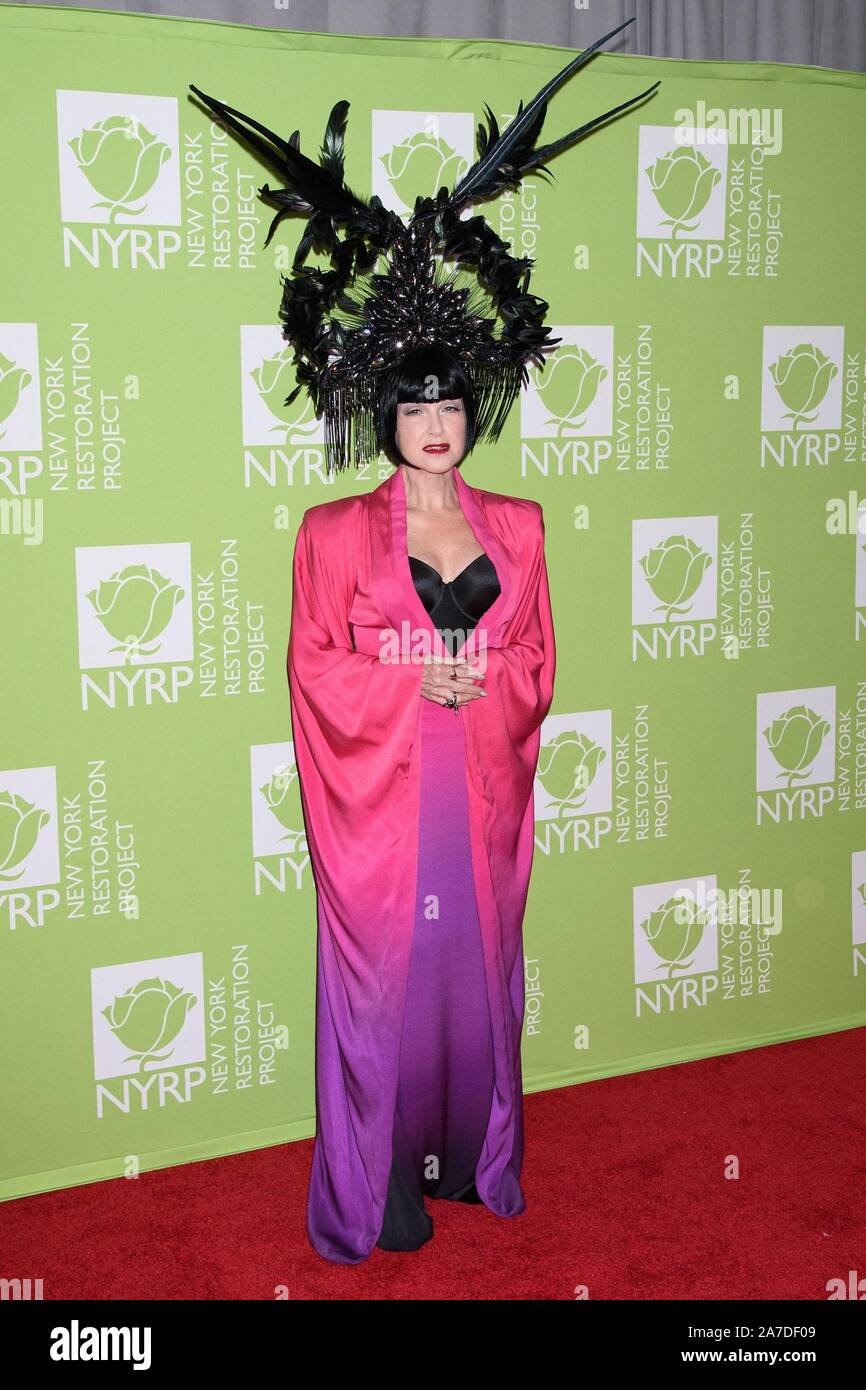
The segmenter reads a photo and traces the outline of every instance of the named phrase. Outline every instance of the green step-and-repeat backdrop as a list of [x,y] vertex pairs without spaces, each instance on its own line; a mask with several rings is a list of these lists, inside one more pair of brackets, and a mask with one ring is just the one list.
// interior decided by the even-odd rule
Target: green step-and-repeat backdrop
[[[305,223],[292,218],[262,250],[272,212],[256,196],[271,175],[188,94],[189,82],[254,115],[316,158],[332,102],[349,99],[346,182],[408,216],[416,195],[454,182],[475,157],[474,132],[486,101],[502,126],[569,58],[565,49],[498,42],[340,37],[141,15],[16,5],[0,7],[4,63],[0,331],[0,499],[4,673],[0,763],[0,921],[3,954],[3,1198],[310,1136],[314,1131],[315,896],[294,766],[285,665],[294,535],[307,506],[382,482],[392,465],[327,477],[320,426],[304,396],[283,407],[295,379],[277,315],[280,287]],[[533,281],[562,345],[514,410],[502,438],[463,464],[469,483],[543,503],[558,652],[556,695],[543,731],[536,795],[536,852],[526,920],[525,1086],[537,1090],[863,1024],[866,981],[866,548],[866,310],[864,300],[866,77],[799,66],[674,61],[599,55],[551,100],[546,140],[662,80],[658,94],[552,161],[555,185],[538,176],[482,209],[517,252],[538,258]]]

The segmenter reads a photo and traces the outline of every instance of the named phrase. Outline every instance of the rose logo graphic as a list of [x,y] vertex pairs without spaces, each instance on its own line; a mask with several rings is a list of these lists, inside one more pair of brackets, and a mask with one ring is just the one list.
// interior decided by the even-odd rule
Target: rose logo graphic
[[[171,147],[158,140],[135,116],[120,115],[107,118],[84,130],[68,143],[80,170],[104,201],[93,203],[94,208],[110,208],[109,223],[114,224],[119,213],[138,215],[146,208],[146,196],[153,188],[162,165],[171,156]],[[139,206],[131,206],[138,199],[144,199]]]
[[544,424],[557,424],[557,438],[565,437],[566,425],[578,430],[585,422],[588,411],[596,397],[600,385],[608,375],[607,369],[585,349],[572,345],[566,345],[556,350],[552,360],[547,360],[543,374],[538,367],[529,367],[529,378],[550,416]]
[[317,429],[317,421],[310,398],[306,392],[300,393],[291,408],[285,398],[288,392],[295,384],[291,365],[293,358],[292,350],[288,346],[280,352],[263,360],[257,368],[249,374],[262,401],[271,413],[280,423],[271,427],[275,431],[280,431],[284,442],[288,442],[290,436],[311,434]]
[[34,847],[40,830],[51,821],[48,812],[27,801],[21,796],[7,790],[0,793],[0,882],[12,882],[20,877],[24,871],[24,863]]
[[545,791],[553,800],[560,816],[565,808],[578,809],[585,804],[589,789],[606,754],[603,748],[585,735],[565,730],[550,743],[542,747],[538,763],[538,776]]
[[664,611],[664,622],[669,621],[672,614],[685,614],[690,610],[694,596],[711,562],[711,556],[693,541],[683,535],[668,537],[661,545],[655,546],[639,561],[645,577],[655,597],[660,600],[656,611]]
[[454,187],[468,168],[468,162],[442,139],[420,131],[407,140],[393,146],[387,155],[381,156],[381,162],[391,185],[405,207],[410,209],[423,192],[434,199],[441,186]]
[[806,706],[796,706],[774,720],[768,728],[763,730],[769,748],[782,771],[779,776],[787,776],[787,788],[791,788],[796,779],[803,780],[809,776],[810,770],[831,727],[827,721]]
[[838,367],[814,344],[802,343],[783,354],[770,367],[770,373],[777,392],[787,408],[785,418],[792,420],[792,429],[796,429],[801,422],[812,423],[816,418],[821,404],[831,383],[838,373]]
[[101,1011],[114,1035],[130,1053],[125,1060],[140,1062],[139,1071],[143,1073],[149,1060],[163,1060],[172,1054],[173,1049],[171,1045],[180,1033],[191,1009],[197,1000],[193,994],[186,993],[169,982],[154,978],[141,981],[122,995],[116,997],[111,1005]]
[[713,190],[722,177],[720,171],[695,146],[676,146],[671,152],[658,158],[646,170],[653,193],[662,211],[667,215],[660,225],[671,227],[673,240],[678,230],[689,232],[696,229]]
[[675,971],[685,972],[693,965],[695,953],[703,935],[708,919],[708,913],[696,911],[696,905],[688,894],[675,894],[639,924],[647,942],[661,962],[657,969],[666,969],[668,981],[674,977]]
[[127,566],[109,579],[100,582],[99,587],[86,595],[106,631],[119,643],[108,650],[125,653],[123,659],[127,664],[136,658],[153,655],[159,648],[159,639],[167,627],[176,606],[185,593],[181,587],[172,583],[153,568],[145,564]]
[[[0,426],[9,418],[16,407],[22,390],[32,382],[32,375],[24,368],[18,367],[0,351]],[[5,434],[6,430],[0,427],[0,439]]]
[[306,852],[308,847],[304,831],[299,831],[295,828],[298,818],[297,801],[294,795],[294,789],[298,779],[297,766],[279,768],[270,781],[260,788],[262,794],[270,809],[286,832],[282,839],[288,842],[287,849],[291,852]]

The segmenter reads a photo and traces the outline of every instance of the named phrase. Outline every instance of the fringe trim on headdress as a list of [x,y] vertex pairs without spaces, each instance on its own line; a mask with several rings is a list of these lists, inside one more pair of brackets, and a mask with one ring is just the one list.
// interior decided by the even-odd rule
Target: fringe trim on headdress
[[[356,468],[376,459],[380,455],[376,427],[378,394],[382,371],[355,378],[323,391],[325,448],[328,473],[344,472],[352,463]],[[514,403],[527,379],[526,366],[521,363],[491,364],[464,360],[463,365],[471,381],[476,405],[476,442],[496,442]]]
[[500,434],[512,406],[527,376],[525,364],[513,362],[501,365],[492,365],[482,362],[470,362],[466,364],[473,387],[477,412],[476,441],[496,442]]
[[345,471],[351,463],[358,467],[376,458],[380,452],[377,441],[375,415],[377,396],[377,380],[374,374],[342,383],[324,392],[324,423],[326,460],[328,473]]

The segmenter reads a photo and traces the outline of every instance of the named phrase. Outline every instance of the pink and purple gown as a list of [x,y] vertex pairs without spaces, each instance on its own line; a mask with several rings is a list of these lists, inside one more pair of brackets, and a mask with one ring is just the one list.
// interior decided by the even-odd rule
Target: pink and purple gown
[[[431,1238],[434,1225],[425,1207],[424,1196],[480,1203],[474,1179],[489,1121],[494,1089],[494,1057],[480,929],[471,861],[463,713],[422,698],[421,735],[421,782],[415,918],[400,1047],[398,1087],[393,1130],[393,1156],[382,1228],[377,1244],[385,1250],[414,1250]],[[482,553],[448,584],[430,565],[410,555],[409,562],[415,588],[452,655],[456,655],[471,630],[501,592],[496,570],[488,555]]]
[[[555,671],[555,643],[544,550],[544,519],[539,503],[471,487],[455,468],[458,501],[501,589],[488,608],[479,586],[487,564],[479,555],[448,588],[465,611],[458,621],[434,605],[441,577],[407,555],[405,476],[398,470],[376,488],[308,507],[298,528],[293,557],[291,630],[287,655],[294,751],[316,893],[317,931],[316,1050],[316,1130],[307,1201],[307,1230],[312,1248],[328,1261],[354,1265],[398,1230],[396,1249],[413,1249],[431,1234],[423,1199],[431,1195],[470,1200],[473,1175],[480,1201],[495,1215],[512,1218],[526,1210],[520,1180],[523,1152],[521,1040],[525,1001],[522,929],[534,849],[533,785],[543,720],[550,709]],[[429,606],[444,627],[466,626],[484,608],[464,650],[484,667],[486,697],[471,700],[456,712],[422,697],[424,655],[449,651]],[[399,1228],[400,1196],[408,1193],[407,1225]],[[392,1169],[397,1175],[386,1223]]]

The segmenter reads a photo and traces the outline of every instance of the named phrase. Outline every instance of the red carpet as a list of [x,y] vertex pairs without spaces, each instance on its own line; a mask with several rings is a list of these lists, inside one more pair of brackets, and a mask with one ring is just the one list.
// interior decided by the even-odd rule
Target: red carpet
[[[283,1285],[289,1299],[574,1299],[576,1286],[587,1285],[590,1299],[827,1299],[827,1280],[866,1274],[866,1029],[862,1028],[526,1096],[525,1214],[503,1220],[481,1207],[432,1201],[435,1236],[424,1248],[409,1254],[376,1251],[358,1266],[335,1266],[321,1259],[306,1242],[304,1209],[312,1140],[17,1200],[0,1204],[0,1277],[43,1278],[45,1299],[272,1299]],[[739,1161],[739,1179],[724,1177],[732,1155]]]

